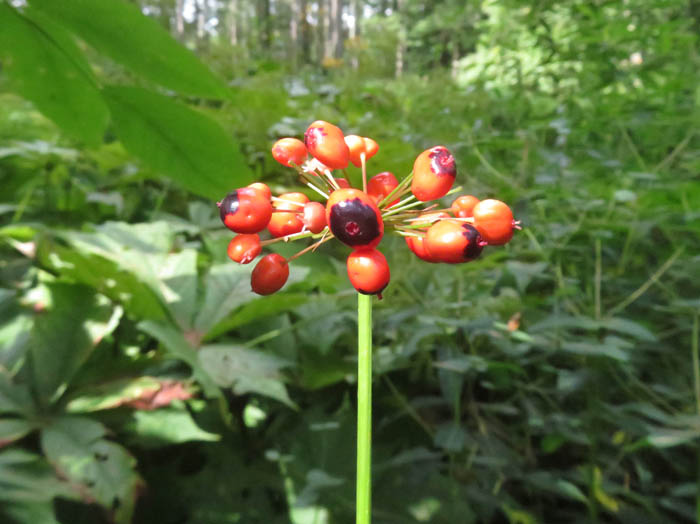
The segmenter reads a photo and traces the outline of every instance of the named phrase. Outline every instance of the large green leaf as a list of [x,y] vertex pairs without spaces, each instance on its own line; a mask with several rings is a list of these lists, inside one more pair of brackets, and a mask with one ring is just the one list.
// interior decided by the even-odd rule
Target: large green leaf
[[211,199],[220,199],[233,188],[247,184],[252,176],[237,146],[218,124],[206,116],[165,96],[135,87],[121,87],[113,86],[105,88],[103,92],[112,111],[112,117],[116,132],[126,148],[153,169],[174,179],[188,190]]
[[108,110],[101,96],[89,66],[68,33],[47,18],[28,9],[21,13],[4,2],[0,2],[0,61],[8,74],[9,88],[33,102],[39,110],[69,134],[92,145],[101,142],[108,117]]
[[183,93],[215,97],[225,95],[225,85],[187,49],[178,43],[154,20],[143,15],[136,6],[123,0],[64,0],[60,2],[53,0],[31,0],[31,4],[40,9],[83,39],[96,49],[150,81]]
[[202,366],[218,385],[225,387],[231,387],[236,394],[256,393],[271,397],[294,407],[294,403],[289,398],[279,370],[291,364],[277,357],[253,349],[237,346],[209,345],[201,348],[198,355]]
[[109,509],[117,508],[115,518],[116,522],[129,522],[136,496],[136,490],[141,481],[134,470],[135,461],[123,447],[102,438],[105,434],[105,428],[97,422],[86,418],[74,417],[65,417],[57,420],[43,431],[41,437],[41,445],[47,457],[60,473],[69,479],[80,493],[87,493],[103,506]]
[[25,502],[47,502],[57,495],[68,497],[72,496],[67,484],[59,481],[56,477],[53,470],[47,462],[41,457],[19,449],[10,449],[0,453],[0,500],[4,501]]
[[126,427],[135,436],[131,439],[138,444],[152,447],[194,441],[216,441],[220,439],[219,435],[208,432],[198,427],[187,410],[183,409],[164,408],[150,411],[134,411]]
[[36,318],[31,337],[31,352],[35,386],[41,397],[49,400],[61,393],[73,375],[103,337],[110,333],[116,326],[121,316],[121,308],[114,308],[104,296],[98,295],[87,286],[56,283],[47,286],[51,304]]

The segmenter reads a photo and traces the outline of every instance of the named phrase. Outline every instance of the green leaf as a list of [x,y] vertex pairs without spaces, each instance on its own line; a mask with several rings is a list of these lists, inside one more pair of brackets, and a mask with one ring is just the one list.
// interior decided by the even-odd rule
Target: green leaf
[[216,441],[220,439],[219,435],[205,431],[197,426],[188,411],[181,409],[164,408],[151,411],[138,410],[133,412],[131,419],[125,428],[134,434],[133,441],[141,445],[156,447],[169,444],[174,444],[191,441]]
[[274,356],[256,350],[238,346],[229,346],[209,345],[201,348],[199,352],[199,359],[203,367],[219,386],[226,387],[231,387],[235,393],[240,395],[251,392],[274,398],[290,406],[296,407],[289,398],[279,370],[291,364],[286,361]]
[[19,449],[10,449],[0,453],[0,500],[18,502],[48,502],[56,496],[62,496],[70,498],[74,498],[65,482],[59,482],[49,464],[41,457]]
[[106,297],[96,294],[92,289],[85,286],[60,283],[54,283],[47,286],[51,303],[36,319],[32,330],[30,346],[35,385],[41,397],[50,400],[62,392],[73,375],[87,358],[98,343],[117,326],[122,313],[121,307],[113,307]]
[[8,444],[23,437],[33,430],[35,426],[33,423],[24,419],[11,419],[8,418],[0,420],[0,447]]
[[29,414],[33,412],[34,407],[31,395],[29,389],[23,385],[14,384],[9,377],[0,368],[0,413]]
[[118,380],[99,384],[87,389],[77,391],[72,395],[66,405],[66,411],[71,412],[88,412],[115,408],[123,405],[128,402],[152,395],[160,389],[162,385],[161,381],[153,377],[144,376],[135,378]]
[[129,522],[135,500],[136,492],[140,480],[134,470],[135,460],[124,448],[112,442],[103,439],[106,429],[97,422],[86,418],[76,417],[66,417],[59,419],[42,431],[41,440],[42,449],[51,463],[73,483],[80,484],[75,488],[80,492],[87,493],[107,509],[117,508],[116,522]]
[[40,9],[83,39],[98,51],[105,54],[150,81],[186,94],[220,97],[225,94],[226,87],[192,52],[175,41],[157,21],[142,14],[136,6],[123,0],[63,0],[59,3],[52,0],[31,0],[31,4]]
[[9,77],[9,88],[34,103],[38,110],[44,114],[70,135],[91,145],[96,145],[101,142],[108,118],[108,111],[98,89],[90,68],[69,34],[51,20],[29,9],[21,13],[2,1],[0,7],[0,60]]
[[126,148],[154,170],[175,180],[188,190],[211,199],[221,199],[232,189],[249,183],[251,174],[237,146],[218,124],[208,117],[167,97],[136,87],[114,87],[106,87],[103,92],[111,109],[116,133]]

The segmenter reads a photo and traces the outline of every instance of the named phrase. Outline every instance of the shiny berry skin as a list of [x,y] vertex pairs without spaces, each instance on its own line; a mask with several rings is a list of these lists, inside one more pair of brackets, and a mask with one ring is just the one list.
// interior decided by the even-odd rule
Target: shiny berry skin
[[274,293],[283,287],[289,276],[289,266],[287,260],[279,254],[274,253],[263,256],[254,269],[251,274],[251,285],[252,291],[260,295],[268,295]]
[[511,240],[515,227],[515,223],[512,212],[508,206],[501,201],[493,199],[488,199],[480,202],[473,208],[474,225],[478,230],[485,241],[492,245],[501,245],[505,244]]
[[[274,201],[275,211],[272,215],[267,227],[273,237],[280,237],[301,232],[304,227],[304,223],[302,219],[302,214],[305,204],[309,202],[308,198],[305,194],[297,192],[283,194],[278,197],[289,202]],[[296,205],[292,202],[299,203]]]
[[[398,186],[398,181],[393,173],[389,172],[382,172],[370,178],[367,185],[367,192],[373,199],[377,205]],[[387,208],[399,202],[398,198],[389,203]]]
[[361,156],[363,152],[365,155],[365,160],[368,160],[378,152],[379,148],[377,142],[370,138],[362,137],[355,135],[349,135],[344,138],[349,150],[349,159],[356,167],[360,167],[362,163]]
[[304,205],[302,221],[307,230],[308,230],[315,234],[321,232],[327,225],[326,221],[325,206],[318,202],[309,202]]
[[251,188],[240,188],[228,194],[220,203],[220,217],[222,221],[228,228],[237,233],[251,234],[260,232],[267,226],[272,214],[272,206],[270,202],[259,190]]
[[372,248],[379,244],[384,232],[384,227],[380,212],[373,200],[365,193],[357,189],[338,189],[331,194],[326,206],[326,220],[335,237],[347,245],[356,249],[363,248]]
[[351,186],[348,180],[344,178],[339,178],[335,177],[334,179],[339,187],[342,188],[350,188]]
[[435,263],[439,262],[427,251],[425,244],[425,236],[418,237],[412,236],[407,236],[403,238],[405,238],[407,245],[412,252],[420,259],[427,262],[431,263]]
[[349,162],[349,150],[344,138],[342,131],[337,127],[327,122],[319,120],[312,123],[306,131],[304,137],[304,141],[308,152],[326,166],[332,169],[342,169],[346,168]]
[[460,218],[468,218],[473,216],[473,208],[481,201],[473,195],[463,195],[455,199],[451,205],[451,210],[455,217]]
[[284,166],[293,167],[293,165],[300,166],[306,161],[308,153],[305,144],[301,141],[295,138],[283,138],[274,143],[272,150],[272,155],[274,159]]
[[477,229],[469,224],[448,220],[441,220],[428,229],[425,239],[425,246],[431,257],[440,262],[453,263],[459,263],[471,261],[478,257],[483,249],[483,241]]
[[257,257],[261,253],[262,249],[259,236],[258,234],[239,234],[230,241],[227,251],[229,258],[236,262],[243,264],[249,263]]
[[389,266],[383,254],[375,249],[359,249],[352,252],[347,259],[347,266],[348,276],[352,285],[359,293],[369,295],[381,294],[388,284],[390,280],[390,273]]
[[421,153],[416,159],[414,163],[412,184],[411,187],[412,192],[417,199],[421,201],[426,201],[440,198],[446,194],[451,188],[454,182],[456,175],[456,166],[455,159],[446,147],[442,146],[436,146]]
[[271,192],[270,187],[265,184],[260,182],[257,182],[250,184],[246,187],[250,188],[255,189],[259,191],[269,200],[271,197]]

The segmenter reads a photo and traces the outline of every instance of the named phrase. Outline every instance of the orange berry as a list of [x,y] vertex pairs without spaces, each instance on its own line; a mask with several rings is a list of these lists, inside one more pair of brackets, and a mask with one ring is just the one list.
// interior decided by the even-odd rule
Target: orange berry
[[272,148],[272,154],[273,158],[283,165],[286,166],[293,167],[292,164],[300,166],[307,160],[307,148],[303,142],[295,138],[282,138],[275,143]]
[[353,287],[360,293],[370,295],[377,294],[381,297],[381,293],[386,287],[390,280],[390,272],[388,264],[383,254],[375,249],[359,249],[352,252],[347,259],[347,266],[348,276]]
[[[393,173],[389,172],[382,172],[370,178],[367,185],[367,193],[374,200],[377,205],[398,186],[398,181]],[[389,207],[399,202],[398,198],[389,203],[387,207]]]
[[511,210],[504,202],[493,199],[487,199],[478,203],[473,209],[474,225],[478,230],[485,241],[492,245],[503,245],[511,240],[516,224]]
[[411,189],[415,197],[421,201],[426,201],[440,198],[448,192],[452,186],[456,177],[456,164],[453,156],[445,146],[436,146],[421,153],[416,159],[414,163],[412,184]]
[[453,263],[459,263],[471,261],[478,257],[483,249],[483,241],[477,230],[472,225],[449,220],[441,220],[430,227],[426,233],[425,246],[431,257],[440,262]]
[[326,221],[325,206],[318,202],[308,202],[304,207],[302,220],[305,227],[314,234],[319,233],[325,228],[327,224]]
[[239,234],[230,241],[227,251],[229,257],[234,261],[243,264],[247,264],[256,258],[262,250],[260,239],[258,234]]
[[462,218],[468,218],[473,216],[473,208],[481,201],[473,195],[463,195],[456,198],[451,206],[451,210],[455,217]]
[[319,120],[312,123],[306,131],[304,137],[306,147],[309,153],[323,164],[331,169],[342,169],[346,168],[349,162],[349,150],[344,138],[342,131],[337,127],[327,122]]

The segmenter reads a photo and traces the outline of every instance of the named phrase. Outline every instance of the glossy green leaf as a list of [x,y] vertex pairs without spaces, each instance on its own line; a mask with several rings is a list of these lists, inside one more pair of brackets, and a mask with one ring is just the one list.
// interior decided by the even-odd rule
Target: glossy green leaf
[[115,130],[127,150],[139,158],[143,163],[159,173],[172,178],[188,190],[216,201],[222,198],[232,189],[245,185],[250,182],[251,174],[236,144],[217,123],[205,115],[167,97],[141,88],[112,86],[105,88],[103,92],[111,109]]
[[52,20],[31,10],[19,11],[2,2],[0,6],[0,59],[8,76],[10,88],[34,103],[39,110],[70,135],[91,145],[100,143],[108,120],[108,111],[89,66],[69,34]]
[[98,51],[127,67],[135,73],[153,82],[183,93],[213,97],[219,97],[225,94],[225,85],[187,49],[175,41],[157,21],[142,14],[136,6],[123,0],[64,0],[57,2],[50,0],[31,0],[31,5],[37,7],[83,39]]

